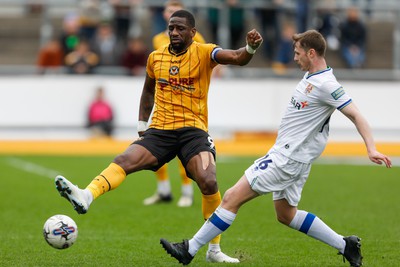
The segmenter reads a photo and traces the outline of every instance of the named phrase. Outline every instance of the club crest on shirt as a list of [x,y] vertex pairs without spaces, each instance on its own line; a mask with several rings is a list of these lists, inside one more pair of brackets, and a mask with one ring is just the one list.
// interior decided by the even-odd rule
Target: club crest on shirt
[[179,67],[175,66],[173,66],[169,69],[169,73],[172,75],[177,75],[179,72]]
[[311,93],[313,89],[313,85],[309,83],[305,89],[304,93],[307,95]]

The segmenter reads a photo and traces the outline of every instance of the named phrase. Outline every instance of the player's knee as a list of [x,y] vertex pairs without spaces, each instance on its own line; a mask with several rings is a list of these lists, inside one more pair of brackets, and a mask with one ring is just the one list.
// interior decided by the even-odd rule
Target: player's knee
[[289,225],[291,221],[291,217],[290,219],[289,216],[284,215],[286,214],[277,214],[276,216],[278,221],[283,224],[285,225]]
[[218,191],[218,187],[217,182],[215,176],[205,176],[203,177],[197,177],[196,180],[200,190],[201,190],[202,194],[207,195],[213,194],[217,192]]
[[229,188],[224,194],[222,201],[223,202],[221,203],[226,205],[232,202],[234,196],[234,192],[232,191],[235,191],[231,188]]
[[117,164],[122,168],[123,168],[126,173],[130,172],[129,171],[129,158],[124,154],[120,154],[115,157],[113,162]]
[[235,191],[232,187],[225,192],[221,202],[221,207],[235,213],[237,213],[243,203],[242,200],[238,199],[236,195]]
[[285,221],[286,223],[285,218],[284,216],[280,216],[278,213],[276,217],[277,219],[277,221],[283,224],[286,224]]
[[[236,209],[235,210],[239,209],[232,203],[233,197],[232,192],[231,190],[227,190],[224,194],[224,195],[221,201],[221,207],[225,208],[223,209],[232,210],[230,209],[234,208]],[[236,207],[232,207],[234,206]]]

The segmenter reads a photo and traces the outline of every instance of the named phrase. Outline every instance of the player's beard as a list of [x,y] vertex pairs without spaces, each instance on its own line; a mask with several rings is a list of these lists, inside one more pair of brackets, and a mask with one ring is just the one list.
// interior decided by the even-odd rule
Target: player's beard
[[173,43],[171,41],[171,46],[174,52],[178,53],[184,50],[185,46],[184,48],[184,44],[183,42]]

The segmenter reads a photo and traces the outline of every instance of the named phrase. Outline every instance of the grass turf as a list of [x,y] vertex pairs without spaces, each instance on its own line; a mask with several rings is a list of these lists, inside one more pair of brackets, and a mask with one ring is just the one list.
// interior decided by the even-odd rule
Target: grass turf
[[[202,224],[200,191],[195,187],[195,202],[192,208],[177,208],[176,203],[179,196],[180,186],[176,161],[170,164],[171,179],[175,198],[172,204],[164,204],[145,207],[141,201],[155,191],[155,175],[148,170],[130,175],[120,187],[95,201],[86,215],[78,215],[65,200],[58,195],[54,185],[54,175],[58,173],[64,175],[83,188],[112,160],[112,156],[13,156],[1,155],[0,160],[1,177],[0,200],[2,226],[0,232],[1,244],[0,266],[178,266],[177,261],[166,254],[159,243],[159,238],[163,237],[171,241],[180,241],[184,238],[190,238]],[[314,213],[339,233],[344,235],[357,234],[363,239],[364,266],[399,266],[400,229],[398,225],[400,210],[398,189],[400,185],[400,168],[396,167],[388,170],[380,166],[363,166],[314,164],[308,181],[304,189],[299,208]],[[242,262],[239,266],[347,266],[333,248],[278,223],[275,218],[270,194],[256,199],[242,207],[232,227],[224,233],[221,244],[223,251],[232,256],[239,257]],[[47,245],[42,236],[42,227],[47,218],[56,214],[64,214],[74,218],[79,228],[78,240],[70,249],[57,250]],[[220,158],[217,163],[217,174],[221,193],[234,184],[255,158]],[[202,248],[190,266],[216,266],[205,262],[206,248]],[[233,266],[229,264],[218,264],[218,266]]]

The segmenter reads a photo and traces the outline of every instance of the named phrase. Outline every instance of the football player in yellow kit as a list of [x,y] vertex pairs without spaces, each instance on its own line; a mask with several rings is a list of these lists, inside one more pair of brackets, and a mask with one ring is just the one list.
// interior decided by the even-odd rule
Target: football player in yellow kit
[[[164,164],[160,169],[155,172],[157,179],[157,189],[155,193],[151,196],[143,200],[143,205],[151,205],[162,202],[168,202],[172,201],[171,186],[168,173],[168,164]],[[177,204],[180,207],[187,207],[192,206],[193,202],[193,191],[192,180],[187,177],[184,167],[179,160],[179,173],[182,179],[181,190],[181,196]],[[182,2],[178,0],[169,0],[164,4],[163,17],[168,24],[171,15],[176,11],[184,9],[184,6]],[[152,41],[154,50],[156,50],[170,42],[168,31],[168,29],[154,36]],[[195,41],[201,43],[205,43],[203,36],[197,31],[193,39]]]
[[[222,201],[216,178],[215,149],[213,141],[208,132],[208,91],[213,68],[219,64],[242,65],[247,65],[262,42],[262,36],[254,29],[248,32],[246,36],[246,46],[235,50],[223,49],[214,44],[201,44],[192,40],[196,33],[195,20],[192,14],[185,10],[180,10],[173,13],[169,21],[168,28],[170,43],[153,52],[149,55],[146,69],[146,76],[140,101],[138,131],[140,137],[135,141],[121,154],[116,156],[111,164],[92,180],[90,184],[84,189],[79,188],[63,176],[57,176],[55,180],[56,188],[62,197],[66,198],[78,213],[83,214],[87,212],[93,200],[107,192],[118,187],[125,179],[127,175],[142,170],[156,170],[177,156],[185,167],[187,175],[196,182],[202,194],[202,213],[206,221]],[[239,262],[239,260],[231,257],[222,252],[220,246],[220,234],[210,241],[206,256],[206,260],[210,262]],[[151,124],[146,127],[152,112]]]

